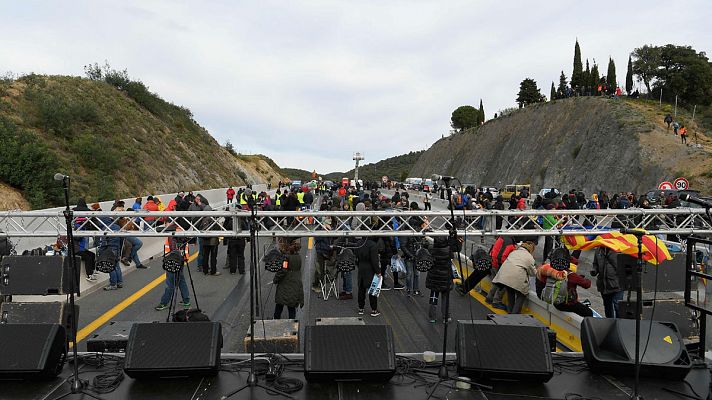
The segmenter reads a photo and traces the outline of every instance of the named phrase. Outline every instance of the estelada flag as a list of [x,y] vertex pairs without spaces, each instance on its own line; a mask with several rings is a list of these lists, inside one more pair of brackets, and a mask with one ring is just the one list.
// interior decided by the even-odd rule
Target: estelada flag
[[[606,233],[595,236],[577,235],[563,236],[563,240],[569,250],[590,250],[599,247],[606,247],[614,251],[632,256],[637,258],[638,254],[638,241],[635,235],[629,234],[625,234],[615,231]],[[663,261],[672,259],[668,249],[664,242],[652,235],[644,235],[642,238],[642,252],[643,260],[657,265]]]

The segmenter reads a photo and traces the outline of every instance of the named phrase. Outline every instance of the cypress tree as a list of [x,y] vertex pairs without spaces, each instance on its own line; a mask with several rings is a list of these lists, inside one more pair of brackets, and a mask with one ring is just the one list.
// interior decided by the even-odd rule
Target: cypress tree
[[599,85],[599,81],[600,77],[598,67],[594,59],[594,63],[592,68],[591,69],[591,78],[590,83],[592,94],[595,95],[599,94],[597,90],[597,86]]
[[614,93],[617,86],[617,81],[616,76],[615,65],[614,61],[609,56],[609,61],[607,71],[607,76],[606,74],[607,79],[606,81],[608,88],[609,93]]
[[551,84],[550,95],[550,101],[552,101],[556,99],[556,92],[554,83],[553,80]]
[[567,78],[564,73],[565,72],[561,71],[559,84],[558,89],[559,96],[566,97],[567,87]]
[[484,123],[485,121],[485,116],[482,99],[481,98],[479,108],[479,112],[478,117],[479,115],[479,120],[480,124]]
[[575,51],[573,65],[573,71],[571,77],[571,87],[575,90],[583,85],[582,78],[582,66],[580,46],[579,45],[578,40],[576,40],[575,47]]
[[625,87],[626,91],[628,94],[632,93],[633,85],[633,74],[631,57],[629,54],[629,57],[627,69]]
[[582,89],[582,94],[585,95],[590,95],[590,91],[591,73],[588,58],[586,61],[586,68],[582,74],[582,80],[581,78],[583,88]]

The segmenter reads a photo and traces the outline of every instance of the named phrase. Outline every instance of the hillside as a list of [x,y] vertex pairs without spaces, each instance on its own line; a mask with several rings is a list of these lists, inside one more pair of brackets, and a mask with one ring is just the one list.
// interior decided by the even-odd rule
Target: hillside
[[[712,180],[712,141],[694,124],[688,124],[690,146],[681,145],[678,137],[667,131],[662,121],[667,110],[643,101],[580,97],[533,105],[516,111],[505,117],[489,121],[477,129],[447,137],[436,142],[419,159],[411,171],[412,176],[427,176],[433,173],[457,176],[461,181],[496,186],[512,183],[529,183],[538,191],[541,187],[575,188],[590,193],[597,190],[643,192],[655,187],[663,180],[671,180],[682,175],[689,179],[692,187],[707,192]],[[696,130],[701,147],[692,146]],[[681,120],[690,121],[689,115],[681,114]]]
[[254,183],[276,182],[283,177],[272,160],[261,156],[244,156],[231,154],[194,120],[189,110],[164,101],[141,83],[126,79],[112,84],[103,80],[61,76],[43,76],[31,74],[17,79],[0,80],[0,181],[15,189],[11,191],[0,186],[0,196],[17,191],[34,209],[62,204],[61,184],[52,180],[53,173],[60,171],[72,177],[72,198],[83,196],[90,201],[141,195]]

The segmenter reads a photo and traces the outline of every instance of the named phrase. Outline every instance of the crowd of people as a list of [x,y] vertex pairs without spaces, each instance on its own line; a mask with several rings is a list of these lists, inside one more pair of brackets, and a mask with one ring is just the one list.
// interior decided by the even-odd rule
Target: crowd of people
[[[318,236],[315,241],[316,261],[311,282],[311,290],[320,294],[325,277],[340,278],[339,300],[353,300],[353,274],[356,274],[358,315],[364,314],[367,300],[373,317],[380,315],[377,296],[368,291],[375,277],[382,280],[380,291],[403,290],[407,296],[422,296],[420,274],[416,264],[421,249],[429,250],[434,264],[425,278],[425,288],[429,290],[429,322],[437,323],[437,305],[441,304],[441,319],[448,321],[443,305],[456,277],[452,260],[463,244],[437,237],[431,242],[419,236],[353,238]],[[537,295],[546,297],[560,310],[586,316],[592,315],[591,309],[579,301],[577,288],[591,288],[592,281],[577,272],[580,251],[568,252],[554,236],[545,236],[541,264],[537,266],[533,255],[539,243],[539,237],[523,238],[519,243],[510,237],[499,237],[488,251],[479,251],[471,255],[473,272],[454,287],[463,295],[474,288],[488,275],[493,283],[485,301],[510,313],[519,313],[530,291],[529,279],[534,281]],[[227,207],[249,211],[253,206],[262,210],[296,211],[316,209],[320,211],[418,210],[430,209],[431,194],[417,196],[423,202],[411,201],[409,191],[396,189],[393,195],[386,196],[374,186],[370,191],[363,187],[307,187],[279,185],[274,195],[245,188],[227,188],[226,195]],[[650,198],[632,193],[617,193],[610,195],[604,191],[587,196],[577,190],[561,193],[553,188],[541,196],[530,196],[527,190],[513,195],[508,202],[487,190],[466,187],[454,191],[452,205],[457,210],[486,209],[539,209],[543,210],[651,207]],[[97,255],[90,251],[88,238],[78,239],[75,251],[84,261],[87,280],[95,280],[95,263],[109,249],[115,258],[115,267],[109,274],[109,283],[104,290],[118,290],[124,286],[120,263],[146,269],[137,253],[144,243],[137,237],[101,237],[96,241]],[[277,286],[274,317],[280,318],[286,306],[290,319],[304,302],[299,241],[283,239],[278,248],[286,255],[288,268],[275,274],[274,282]],[[590,275],[596,276],[596,286],[603,298],[606,316],[614,316],[623,293],[617,280],[615,254],[605,249],[596,251]],[[132,206],[126,209],[123,201],[115,201],[110,211],[208,211],[213,209],[203,195],[179,192],[165,207],[159,197],[136,198]],[[221,275],[217,263],[218,237],[198,237],[198,271],[209,276]],[[222,244],[228,247],[225,268],[232,274],[245,274],[246,238],[225,238]],[[180,290],[182,307],[190,308],[190,294],[182,271],[167,273],[165,291],[156,310],[165,310],[176,288]],[[380,218],[361,216],[322,217],[321,226],[333,230],[366,225],[375,228],[384,223]],[[165,218],[148,216],[142,219],[99,217],[112,230],[141,230],[141,223],[150,225],[171,224]],[[353,253],[357,262],[353,271],[340,271],[335,267],[345,249]],[[429,229],[428,217],[409,216],[408,225],[416,230]],[[675,194],[662,192],[656,203],[668,207],[680,206]],[[170,237],[165,242],[165,253],[185,248],[185,259],[189,257],[187,250],[176,238]],[[75,211],[101,211],[99,204],[89,205],[80,198]],[[540,222],[546,230],[558,222],[553,216],[544,216]],[[563,282],[562,296],[552,300],[550,296],[551,288],[562,288],[556,281]],[[222,223],[224,229],[232,229],[233,218],[226,218]],[[77,228],[90,229],[91,225],[77,219]],[[496,220],[498,230],[508,221],[499,216]],[[248,218],[241,218],[242,230],[249,230]],[[403,262],[403,269],[393,269],[394,260]],[[389,222],[393,230],[398,228],[398,218]],[[382,281],[389,275],[393,284]],[[199,220],[192,225],[202,227]],[[529,204],[525,199],[534,197]]]

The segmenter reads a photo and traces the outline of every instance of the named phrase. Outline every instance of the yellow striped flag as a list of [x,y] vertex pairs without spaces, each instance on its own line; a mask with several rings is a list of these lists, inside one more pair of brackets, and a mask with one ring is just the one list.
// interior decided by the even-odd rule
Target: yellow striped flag
[[[578,235],[564,236],[563,239],[566,246],[569,250],[590,250],[599,247],[606,247],[614,251],[632,256],[637,258],[638,254],[638,241],[635,235],[629,234],[623,234],[616,231],[612,231],[594,237],[582,235]],[[666,260],[671,260],[672,258],[664,242],[652,235],[645,235],[641,237],[642,243],[642,250],[643,260],[657,265]]]

